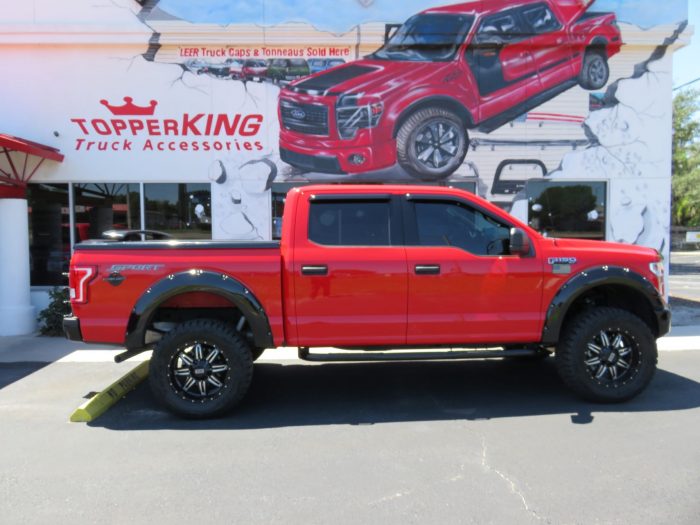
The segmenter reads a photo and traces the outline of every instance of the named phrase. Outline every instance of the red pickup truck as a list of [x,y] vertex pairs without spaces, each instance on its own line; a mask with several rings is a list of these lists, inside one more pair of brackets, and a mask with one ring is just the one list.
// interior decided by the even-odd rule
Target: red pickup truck
[[[245,243],[210,241],[87,242],[76,245],[70,268],[71,316],[64,319],[64,330],[70,339],[127,346],[119,361],[153,347],[149,378],[154,395],[170,410],[189,417],[208,417],[226,412],[244,396],[251,380],[254,360],[267,348],[298,346],[300,358],[311,360],[353,360],[436,359],[555,355],[563,381],[583,397],[598,401],[621,401],[638,394],[650,381],[657,361],[656,339],[668,331],[671,317],[663,295],[663,265],[657,252],[648,248],[603,242],[546,238],[480,197],[453,188],[418,186],[356,186],[318,185],[290,190],[284,211],[281,242]],[[309,351],[315,347],[339,347],[357,352],[322,354]],[[421,353],[406,349],[432,349]]]
[[475,128],[489,132],[577,84],[588,90],[598,90],[607,83],[609,75],[608,58],[620,50],[622,42],[614,13],[586,12],[592,0],[488,0],[429,9],[411,18],[377,51],[361,60],[295,81],[279,93],[280,158],[289,164],[308,171],[335,173],[357,173],[389,167],[397,162],[411,175],[421,179],[434,180],[449,176],[461,165],[467,152],[469,141],[467,129]]

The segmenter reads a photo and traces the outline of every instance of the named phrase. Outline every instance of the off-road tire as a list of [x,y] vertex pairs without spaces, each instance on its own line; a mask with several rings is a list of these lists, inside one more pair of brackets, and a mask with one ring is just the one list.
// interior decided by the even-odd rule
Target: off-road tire
[[581,71],[578,78],[578,81],[581,87],[587,90],[597,90],[603,88],[608,81],[610,72],[606,56],[604,50],[588,50],[584,56]]
[[[457,115],[448,110],[436,107],[429,107],[417,111],[408,117],[399,129],[396,139],[398,162],[407,173],[417,179],[428,181],[435,181],[444,179],[448,177],[461,166],[467,153],[469,140],[467,131],[463,122]],[[442,123],[451,127],[457,135],[457,148],[451,159],[445,166],[433,168],[427,166],[417,158],[416,143],[419,132],[432,123]]]
[[[621,402],[632,398],[644,390],[653,377],[656,368],[658,352],[655,339],[649,327],[640,318],[625,310],[609,307],[601,307],[582,312],[567,325],[556,350],[555,361],[560,376],[566,385],[583,398],[591,401],[605,403]],[[621,338],[620,355],[629,348],[629,353],[625,354],[623,363],[629,362],[629,368],[622,368],[619,357],[616,365],[610,363],[615,362],[613,357],[610,362],[603,360],[600,364],[595,363],[596,356],[605,355],[589,347],[602,347],[600,336],[604,331],[608,339],[614,339],[618,333]],[[619,378],[614,379],[611,369],[614,367]],[[599,379],[601,367],[608,368]],[[607,345],[611,350],[616,345]]]
[[[149,383],[154,397],[168,410],[183,417],[197,419],[218,417],[228,412],[243,399],[251,383],[253,370],[253,360],[250,347],[232,326],[216,320],[198,319],[185,322],[166,334],[156,345],[149,367]],[[194,378],[194,367],[188,367],[177,358],[188,351],[190,357],[197,343],[206,350],[200,350],[200,362],[209,361],[204,358],[216,348],[219,352],[212,361],[221,368],[226,367],[225,372],[209,375],[223,385],[218,389],[202,377],[206,389],[210,389],[211,395],[202,395],[198,385],[186,390],[181,383],[187,379],[185,368],[190,368],[190,377]],[[203,366],[195,369],[204,375]]]

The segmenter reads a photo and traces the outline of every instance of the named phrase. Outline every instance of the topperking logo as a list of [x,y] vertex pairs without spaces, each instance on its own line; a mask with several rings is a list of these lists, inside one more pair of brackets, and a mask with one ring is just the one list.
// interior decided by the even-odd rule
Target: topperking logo
[[262,114],[184,113],[176,118],[163,118],[154,116],[158,105],[157,100],[152,100],[145,106],[135,105],[132,97],[125,96],[123,105],[113,105],[104,99],[99,101],[111,116],[104,116],[96,118],[73,118],[69,120],[78,127],[81,135],[75,141],[75,151],[177,151],[190,152],[205,151],[244,152],[261,151],[263,146],[260,140],[256,140],[264,119]]

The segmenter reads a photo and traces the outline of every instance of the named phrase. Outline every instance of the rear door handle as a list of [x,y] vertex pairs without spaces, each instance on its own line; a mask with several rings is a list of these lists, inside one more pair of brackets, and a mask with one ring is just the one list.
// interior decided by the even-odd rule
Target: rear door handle
[[316,275],[316,276],[323,275],[328,275],[328,267],[325,265],[305,265],[301,267],[301,271],[302,275],[307,275],[311,276]]
[[440,274],[440,265],[434,264],[436,265],[415,265],[414,269],[416,274],[421,275],[436,275]]

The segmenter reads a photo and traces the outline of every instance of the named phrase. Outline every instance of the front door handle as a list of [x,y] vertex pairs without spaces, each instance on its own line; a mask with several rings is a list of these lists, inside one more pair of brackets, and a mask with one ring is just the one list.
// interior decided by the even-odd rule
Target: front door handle
[[436,275],[440,274],[440,265],[434,264],[429,265],[415,265],[415,273],[418,275]]
[[328,275],[328,267],[325,265],[305,265],[301,267],[301,271],[302,275],[317,276]]

